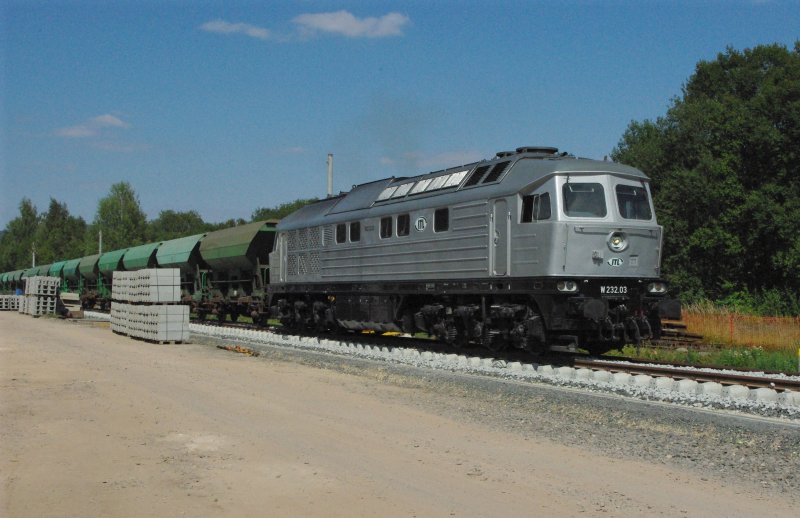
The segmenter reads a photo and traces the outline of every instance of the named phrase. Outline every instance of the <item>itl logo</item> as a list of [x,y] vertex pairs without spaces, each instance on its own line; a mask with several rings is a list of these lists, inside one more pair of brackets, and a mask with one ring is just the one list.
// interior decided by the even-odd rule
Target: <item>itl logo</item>
[[607,262],[610,266],[615,267],[620,267],[622,266],[624,262],[622,258],[616,257],[611,257]]
[[415,227],[416,231],[421,232],[422,232],[426,229],[427,225],[427,220],[423,217],[419,217],[415,222]]

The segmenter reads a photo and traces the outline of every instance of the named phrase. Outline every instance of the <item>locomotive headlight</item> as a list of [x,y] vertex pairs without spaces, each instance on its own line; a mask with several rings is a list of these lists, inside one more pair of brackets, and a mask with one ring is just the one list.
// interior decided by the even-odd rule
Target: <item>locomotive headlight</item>
[[652,294],[663,294],[667,292],[667,287],[665,283],[661,282],[653,282],[648,284],[647,291]]
[[620,232],[613,232],[609,237],[607,242],[610,249],[614,252],[621,252],[625,250],[628,246],[628,242],[624,233]]
[[571,280],[564,280],[562,281],[558,281],[557,286],[558,291],[563,292],[577,292],[578,286],[576,282]]

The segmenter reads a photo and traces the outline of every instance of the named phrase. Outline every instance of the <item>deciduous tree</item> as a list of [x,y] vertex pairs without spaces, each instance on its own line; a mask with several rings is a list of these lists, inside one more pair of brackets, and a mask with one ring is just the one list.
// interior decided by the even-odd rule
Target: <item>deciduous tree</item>
[[674,99],[666,114],[654,121],[632,122],[611,155],[615,160],[639,167],[652,178],[657,211],[666,233],[663,255],[665,275],[690,295],[721,299],[740,291],[754,292],[772,290],[796,294],[800,289],[800,234],[797,227],[800,214],[800,45],[798,41],[792,51],[780,45],[764,45],[740,52],[730,48],[712,61],[701,61],[683,88],[682,96]]

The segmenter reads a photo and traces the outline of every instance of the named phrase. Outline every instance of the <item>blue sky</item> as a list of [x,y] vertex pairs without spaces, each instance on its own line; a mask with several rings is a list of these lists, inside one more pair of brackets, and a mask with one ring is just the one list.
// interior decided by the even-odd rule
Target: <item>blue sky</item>
[[67,204],[72,213],[93,221],[98,201],[119,180],[132,184],[148,217],[155,218],[161,210],[197,210],[207,222],[249,216],[255,208],[325,194],[326,153],[334,153],[335,191],[383,177],[418,174],[493,156],[496,151],[527,145],[555,146],[581,156],[601,158],[615,147],[629,122],[662,116],[700,59],[711,60],[728,46],[740,49],[777,42],[791,48],[800,35],[800,1],[442,1],[385,2],[377,1],[4,1],[0,7],[0,228],[17,215],[23,195],[45,211],[51,196]]

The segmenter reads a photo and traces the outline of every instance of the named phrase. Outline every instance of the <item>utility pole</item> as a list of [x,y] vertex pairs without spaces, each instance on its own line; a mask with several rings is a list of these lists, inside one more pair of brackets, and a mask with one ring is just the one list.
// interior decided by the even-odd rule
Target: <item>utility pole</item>
[[32,255],[32,268],[36,266],[36,256],[35,243],[32,243],[32,249],[31,247]]
[[327,159],[327,196],[330,197],[333,195],[333,154],[328,152]]
[[103,252],[103,246],[102,229],[100,229],[99,232],[99,254],[102,254]]

